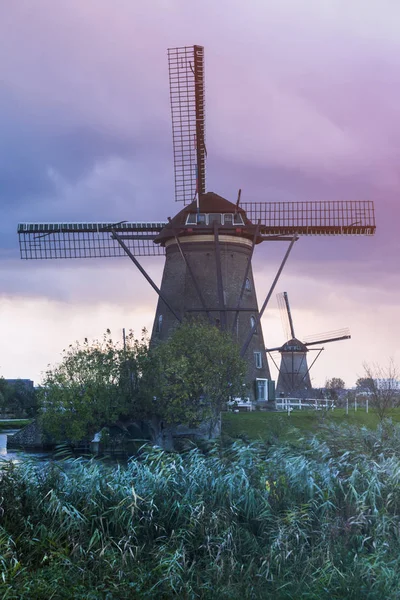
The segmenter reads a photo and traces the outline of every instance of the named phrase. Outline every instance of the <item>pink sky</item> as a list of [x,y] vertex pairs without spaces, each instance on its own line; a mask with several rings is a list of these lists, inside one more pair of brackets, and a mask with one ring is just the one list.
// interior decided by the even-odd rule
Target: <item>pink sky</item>
[[[63,348],[76,339],[100,336],[108,326],[120,337],[122,328],[150,328],[157,298],[128,261],[80,262],[21,262],[18,254],[16,228],[18,221],[165,220],[181,207],[173,203],[173,167],[166,49],[175,46],[198,44],[206,46],[206,128],[208,159],[208,189],[234,200],[240,187],[245,201],[374,199],[378,230],[375,238],[300,239],[275,291],[289,291],[298,337],[348,326],[352,334],[351,341],[328,345],[314,369],[314,385],[322,385],[327,377],[340,376],[351,386],[362,372],[362,361],[386,363],[391,356],[400,365],[398,312],[400,284],[398,222],[400,134],[400,5],[395,1],[287,0],[242,2],[222,0],[213,2],[77,0],[22,0],[3,7],[0,22],[0,185],[1,192],[0,303],[0,374],[6,377],[31,377],[37,382],[46,365],[57,361]],[[283,244],[262,244],[254,262],[260,304],[264,298],[284,250]],[[284,342],[275,298],[264,317],[264,335],[268,346]],[[157,282],[162,274],[162,258],[144,261]]]

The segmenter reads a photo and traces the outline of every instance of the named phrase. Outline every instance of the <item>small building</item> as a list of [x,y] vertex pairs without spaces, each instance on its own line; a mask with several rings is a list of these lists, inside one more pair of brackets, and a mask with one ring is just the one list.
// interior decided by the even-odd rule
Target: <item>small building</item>
[[20,385],[22,384],[28,391],[33,391],[34,389],[34,383],[32,380],[28,379],[5,379],[6,383],[11,386]]

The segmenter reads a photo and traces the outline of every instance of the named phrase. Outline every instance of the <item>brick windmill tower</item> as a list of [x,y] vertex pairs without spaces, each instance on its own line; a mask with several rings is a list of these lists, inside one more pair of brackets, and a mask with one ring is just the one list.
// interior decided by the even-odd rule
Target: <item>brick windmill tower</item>
[[[262,403],[268,399],[270,374],[260,320],[295,241],[301,236],[320,235],[371,235],[375,232],[374,205],[369,201],[314,202],[240,202],[240,191],[236,202],[231,202],[212,192],[206,192],[206,176],[204,50],[201,46],[173,48],[168,51],[175,177],[175,200],[184,204],[184,208],[170,220],[153,222],[21,223],[18,229],[22,259],[100,258],[128,256],[157,293],[159,297],[152,334],[153,342],[166,339],[177,324],[190,317],[201,316],[222,329],[231,332],[248,364],[249,397]],[[251,263],[255,246],[268,241],[286,241],[290,244],[260,310],[257,302]],[[157,286],[139,262],[138,256],[166,256],[161,286]]]

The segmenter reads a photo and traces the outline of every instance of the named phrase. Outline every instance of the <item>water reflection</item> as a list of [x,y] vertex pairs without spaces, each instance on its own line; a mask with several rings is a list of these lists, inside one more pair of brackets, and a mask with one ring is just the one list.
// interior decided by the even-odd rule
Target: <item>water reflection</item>
[[89,461],[94,459],[104,466],[113,467],[117,464],[121,466],[126,466],[128,457],[124,455],[122,456],[111,453],[108,455],[98,457],[82,453],[78,453],[74,455],[71,449],[63,450],[60,446],[55,452],[47,451],[27,451],[16,449],[7,449],[7,436],[16,433],[20,429],[0,430],[0,470],[2,461],[10,461],[17,463],[27,459],[32,459],[44,462],[51,460],[64,460],[67,458],[78,458]]
[[11,429],[9,430],[4,430],[0,431],[0,461],[5,460],[11,460],[14,462],[19,462],[25,458],[47,459],[51,456],[50,453],[38,452],[32,452],[28,453],[21,450],[13,449],[7,450],[7,435],[11,435],[17,432],[19,429]]

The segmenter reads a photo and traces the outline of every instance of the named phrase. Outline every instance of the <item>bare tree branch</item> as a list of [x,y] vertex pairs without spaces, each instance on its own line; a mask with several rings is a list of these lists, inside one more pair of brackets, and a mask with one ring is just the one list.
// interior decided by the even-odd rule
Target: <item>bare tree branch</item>
[[381,421],[388,416],[392,408],[400,405],[400,394],[399,371],[391,357],[387,366],[385,367],[375,363],[371,364],[365,363],[363,365],[365,377],[361,380],[369,396],[371,404]]

